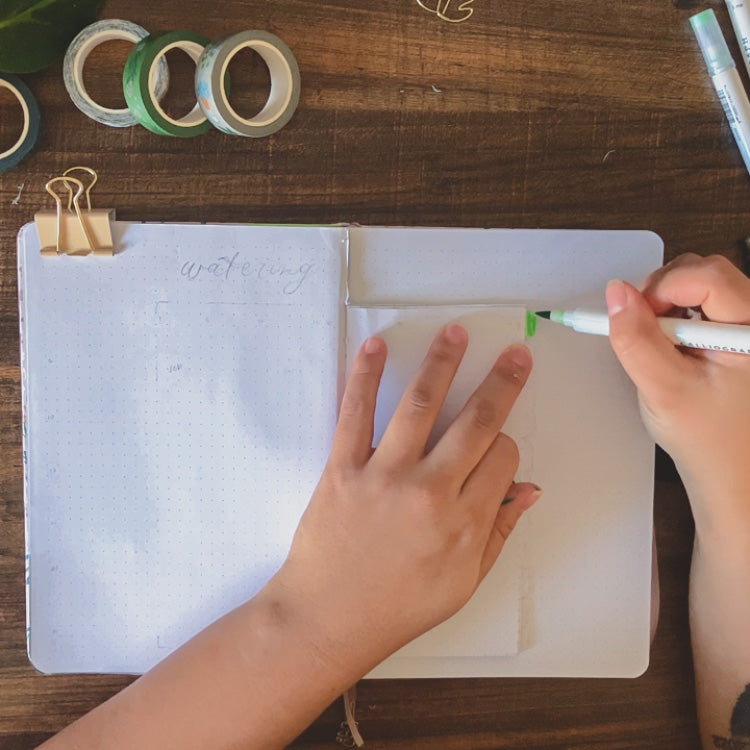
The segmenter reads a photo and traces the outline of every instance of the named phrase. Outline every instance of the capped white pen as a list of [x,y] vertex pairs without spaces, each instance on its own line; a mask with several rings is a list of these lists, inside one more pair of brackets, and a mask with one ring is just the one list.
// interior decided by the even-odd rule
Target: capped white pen
[[[692,318],[658,317],[658,324],[667,337],[676,345],[697,349],[721,351],[735,353],[750,354],[750,326],[735,324],[719,323]],[[578,332],[609,336],[609,318],[606,312],[582,309],[563,311],[537,311],[536,315],[564,325]]]
[[750,74],[750,6],[748,6],[748,0],[726,0],[726,4],[730,13],[732,23],[742,54],[748,74]]
[[711,8],[691,17],[690,22],[695,34],[715,88],[746,167],[750,172],[750,103],[723,35],[715,14]]

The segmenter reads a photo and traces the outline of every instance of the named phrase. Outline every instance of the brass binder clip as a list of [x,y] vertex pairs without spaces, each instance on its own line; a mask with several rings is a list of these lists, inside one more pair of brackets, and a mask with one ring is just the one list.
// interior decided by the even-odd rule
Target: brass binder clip
[[[113,209],[91,209],[90,192],[97,180],[97,174],[93,169],[86,167],[71,167],[61,176],[52,179],[44,186],[56,201],[56,211],[44,210],[35,213],[35,221],[40,241],[41,255],[54,256],[63,254],[74,255],[85,255],[90,254],[111,256],[114,252],[110,222],[114,219],[115,213]],[[57,183],[63,183],[68,191],[68,207],[64,209],[62,198],[52,187]],[[69,175],[76,170],[83,170],[93,178],[86,188],[82,181]],[[80,200],[85,194],[86,200],[86,211],[81,209]]]

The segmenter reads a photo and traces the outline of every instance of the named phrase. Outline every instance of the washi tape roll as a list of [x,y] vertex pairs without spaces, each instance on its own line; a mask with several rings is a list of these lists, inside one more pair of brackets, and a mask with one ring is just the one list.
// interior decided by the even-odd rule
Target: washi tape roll
[[[199,103],[204,113],[215,127],[229,134],[251,137],[263,137],[276,132],[289,122],[299,103],[301,82],[297,62],[289,47],[275,35],[264,31],[250,30],[231,35],[213,42],[206,47],[196,70],[196,91]],[[271,83],[270,93],[267,102],[259,113],[250,119],[241,118],[228,101],[227,90],[223,84],[229,62],[243,48],[250,48],[259,54],[269,68]]]
[[192,110],[179,120],[168,115],[161,106],[156,95],[155,86],[156,68],[167,52],[173,49],[179,49],[185,52],[197,65],[206,46],[210,42],[207,38],[194,32],[178,30],[157,35],[151,35],[138,42],[128,58],[123,75],[123,87],[125,98],[133,115],[144,127],[158,134],[179,137],[193,137],[204,133],[211,129],[211,125],[197,102]]
[[0,88],[8,88],[19,101],[22,107],[24,120],[21,134],[17,141],[8,149],[0,154],[0,172],[4,172],[16,167],[33,149],[40,133],[41,117],[39,107],[35,97],[27,86],[16,75],[0,73]]
[[[86,61],[92,51],[101,44],[111,41],[120,40],[135,44],[148,36],[148,32],[140,26],[125,20],[115,19],[106,19],[93,23],[85,28],[73,39],[65,55],[63,66],[64,84],[75,106],[88,117],[103,124],[114,127],[126,127],[136,125],[137,121],[128,108],[109,108],[96,103],[88,93],[83,81],[83,72]],[[154,92],[157,99],[161,99],[167,91],[169,84],[169,73],[166,60],[162,57],[155,70]]]

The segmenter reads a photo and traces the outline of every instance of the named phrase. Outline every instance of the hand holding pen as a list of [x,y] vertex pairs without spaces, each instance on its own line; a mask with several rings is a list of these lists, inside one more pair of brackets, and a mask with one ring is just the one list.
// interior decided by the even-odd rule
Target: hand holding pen
[[625,282],[611,282],[607,290],[611,346],[638,390],[644,422],[655,440],[672,455],[690,496],[698,534],[728,540],[744,527],[750,531],[750,475],[747,452],[750,441],[750,357],[721,351],[676,348],[660,327],[658,317],[698,306],[712,322],[750,326],[750,280],[721,255],[707,258],[685,254],[652,274],[640,292]]
[[747,594],[750,558],[750,356],[720,351],[677,348],[664,334],[657,318],[698,306],[710,321],[750,327],[750,280],[723,257],[682,256],[650,276],[641,292],[625,282],[610,282],[607,289],[611,346],[638,390],[643,421],[655,440],[671,454],[685,485],[696,524],[690,576],[690,623],[699,723],[703,748],[715,747],[714,738],[730,735],[743,743],[750,718],[750,647],[747,636],[750,619],[750,598]]

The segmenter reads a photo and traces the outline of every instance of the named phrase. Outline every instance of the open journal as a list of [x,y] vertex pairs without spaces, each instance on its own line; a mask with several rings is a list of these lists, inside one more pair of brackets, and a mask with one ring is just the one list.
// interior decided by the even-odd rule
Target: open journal
[[[445,427],[506,345],[524,339],[526,310],[602,303],[605,282],[614,277],[637,281],[662,263],[662,240],[649,232],[138,224],[114,222],[114,257],[43,257],[34,224],[21,229],[18,252],[23,388],[29,657],[44,672],[143,672],[217,617],[253,596],[279,567],[327,458],[348,363],[365,337],[378,333],[389,343],[389,357],[376,413],[376,440],[435,332],[454,319],[469,328],[470,346],[435,433]],[[575,675],[626,676],[642,673],[648,661],[653,447],[639,421],[635,394],[605,340],[541,325],[531,341],[535,370],[506,427],[522,450],[518,478],[543,485],[545,497],[520,523],[497,564],[465,610],[386,660],[371,676]]]

